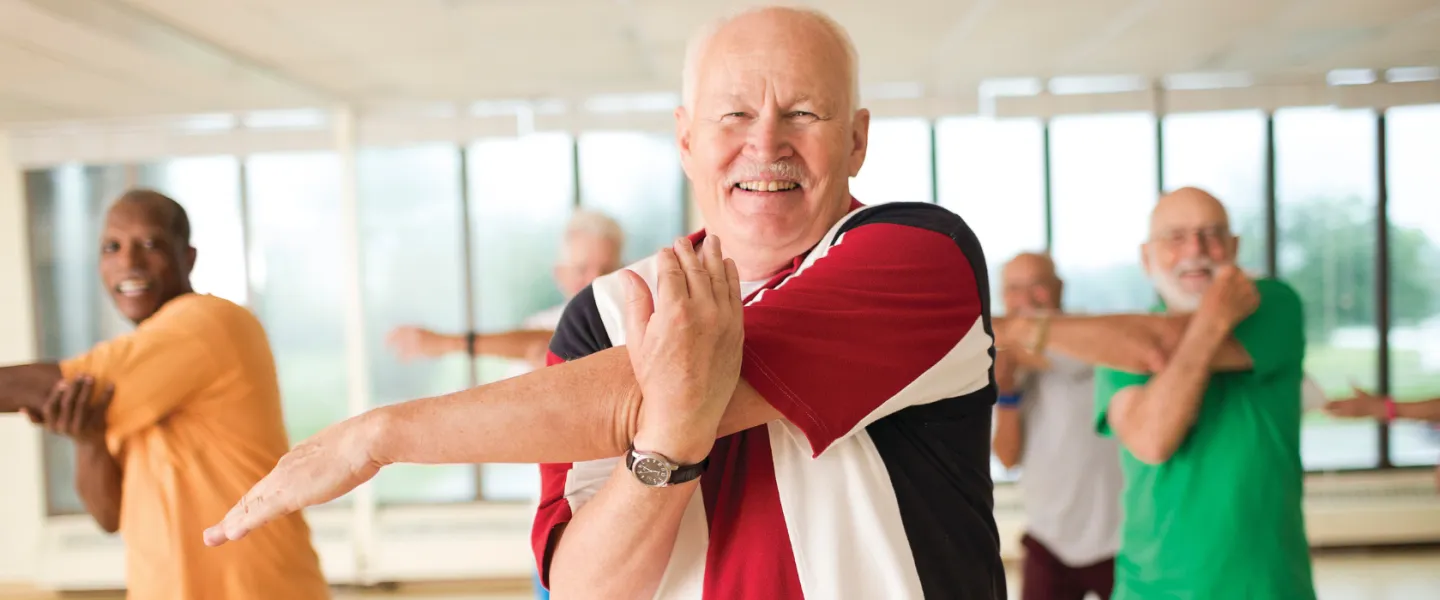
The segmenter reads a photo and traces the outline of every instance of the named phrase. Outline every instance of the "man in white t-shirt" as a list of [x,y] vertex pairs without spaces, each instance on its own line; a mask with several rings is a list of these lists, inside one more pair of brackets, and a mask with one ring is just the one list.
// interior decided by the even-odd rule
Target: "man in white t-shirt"
[[[401,359],[432,358],[463,351],[473,357],[489,356],[513,359],[513,365],[507,376],[515,377],[545,366],[549,342],[560,321],[569,300],[599,277],[620,268],[624,241],[623,231],[616,221],[603,213],[592,211],[577,211],[567,225],[560,252],[560,260],[554,269],[553,276],[566,301],[534,314],[521,321],[519,329],[497,333],[445,334],[413,326],[398,327],[390,332],[386,341]],[[519,481],[528,481],[537,493],[540,488],[538,471],[535,465],[494,464],[486,466],[488,474]],[[548,595],[536,576],[537,597],[546,600]]]
[[[1119,465],[1119,451],[1114,440],[1098,436],[1091,425],[1094,367],[1053,351],[1030,354],[1023,349],[1005,349],[997,353],[995,370],[1000,392],[996,412],[993,452],[1008,469],[1024,463],[1019,482],[1026,513],[1022,594],[1024,600],[1078,599],[1091,592],[1103,600],[1110,597],[1114,577],[1114,556],[1118,550],[1123,480]],[[1007,315],[1030,315],[1059,311],[1062,285],[1048,256],[1026,252],[1005,265],[1002,272],[1003,299]]]

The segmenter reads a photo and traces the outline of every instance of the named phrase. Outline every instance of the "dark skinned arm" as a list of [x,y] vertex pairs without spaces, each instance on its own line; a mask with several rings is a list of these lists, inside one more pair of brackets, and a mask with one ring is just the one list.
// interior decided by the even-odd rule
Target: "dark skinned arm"
[[13,413],[28,408],[38,411],[44,406],[52,391],[63,376],[58,365],[53,363],[36,363],[31,364],[0,367],[0,413]]
[[71,438],[75,446],[75,487],[86,509],[105,532],[114,533],[119,530],[123,472],[119,463],[110,452],[106,444],[106,416],[114,391],[113,386],[107,388],[94,402],[90,402],[95,384],[93,378],[81,376],[78,380],[57,384],[38,411],[25,408],[25,414],[48,431]]

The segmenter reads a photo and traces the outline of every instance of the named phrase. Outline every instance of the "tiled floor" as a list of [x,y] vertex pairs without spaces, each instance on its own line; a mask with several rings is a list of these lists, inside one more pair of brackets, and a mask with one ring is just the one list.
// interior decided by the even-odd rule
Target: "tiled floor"
[[[1329,552],[1315,559],[1315,577],[1319,600],[1440,600],[1440,550],[1334,554]],[[506,582],[429,584],[400,586],[395,589],[337,590],[334,600],[373,600],[383,598],[391,600],[530,600],[528,581]],[[59,596],[47,594],[8,592],[0,587],[0,600],[37,600],[59,598],[82,600],[122,600],[122,595],[111,593],[68,594]],[[1018,581],[1011,577],[1011,599],[1019,599]],[[1018,565],[1012,565],[1009,571],[1018,575]]]

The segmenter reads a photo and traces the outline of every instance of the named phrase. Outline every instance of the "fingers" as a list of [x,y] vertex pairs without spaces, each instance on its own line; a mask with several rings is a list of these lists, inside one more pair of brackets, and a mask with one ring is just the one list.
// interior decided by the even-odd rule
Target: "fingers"
[[273,493],[265,493],[269,483],[268,476],[248,492],[235,507],[230,510],[221,522],[205,530],[203,534],[204,543],[208,546],[218,546],[230,541],[236,541],[242,539],[250,532],[276,518],[283,516],[286,512]]
[[637,348],[642,346],[645,334],[650,319],[654,312],[654,304],[652,295],[647,285],[640,276],[631,270],[627,269],[622,272],[627,288],[627,300],[625,312],[626,345]]
[[[695,252],[693,246],[688,239],[683,238],[676,241],[674,248],[679,263],[684,272],[690,299],[706,297],[705,290],[711,290],[710,278],[705,266]],[[708,296],[713,298],[713,293]]]
[[81,379],[81,383],[74,392],[68,395],[62,409],[62,419],[68,434],[75,435],[83,431],[83,422],[90,412],[88,404],[90,400],[94,382],[91,377],[86,376]]
[[729,284],[724,260],[721,248],[721,241],[718,236],[709,236],[702,247],[703,266],[709,280],[708,286],[717,305],[729,308],[728,297],[734,293]]
[[115,385],[109,384],[91,408],[89,420],[102,430],[104,429],[109,408],[112,401],[115,389]]
[[664,248],[657,255],[657,285],[658,293],[657,306],[674,305],[683,302],[689,296],[686,276],[679,262],[676,251],[670,248]]
[[741,295],[741,285],[737,266],[732,259],[724,259],[724,265],[727,279],[731,290],[730,299],[733,304],[731,307],[738,310],[743,308],[743,299]]
[[65,396],[73,385],[73,382],[65,385],[54,390],[42,409],[42,420],[46,429],[56,433],[61,433],[58,423],[59,421],[59,412]]

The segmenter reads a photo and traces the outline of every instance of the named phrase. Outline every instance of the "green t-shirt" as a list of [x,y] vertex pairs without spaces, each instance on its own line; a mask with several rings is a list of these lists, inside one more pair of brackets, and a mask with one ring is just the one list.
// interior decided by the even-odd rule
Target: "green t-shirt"
[[[1273,279],[1255,282],[1261,299],[1257,311],[1236,327],[1234,335],[1254,361],[1250,371],[1214,374],[1209,381],[1195,423],[1170,459],[1159,465],[1146,465],[1125,448],[1121,452],[1125,480],[1121,550],[1117,556],[1114,600],[1152,599],[1307,600],[1315,599],[1302,504],[1303,474],[1300,452],[1302,362],[1305,349],[1302,307],[1297,294],[1287,285]],[[1150,377],[1099,367],[1095,378],[1098,432],[1113,436],[1106,417],[1111,398],[1122,388],[1146,383]]]

